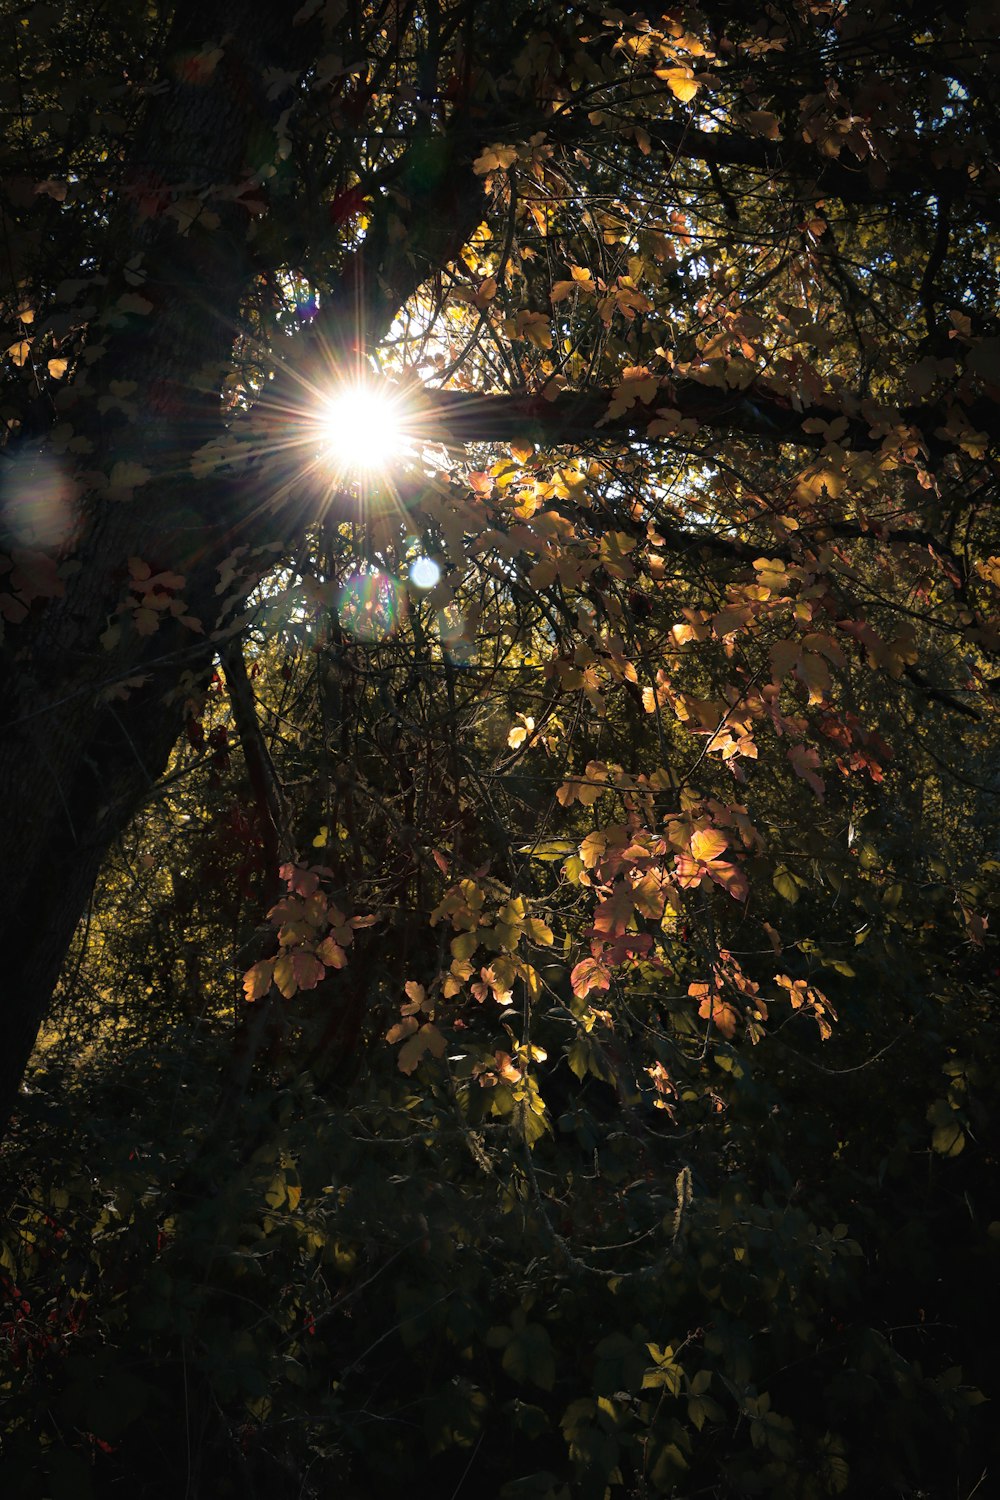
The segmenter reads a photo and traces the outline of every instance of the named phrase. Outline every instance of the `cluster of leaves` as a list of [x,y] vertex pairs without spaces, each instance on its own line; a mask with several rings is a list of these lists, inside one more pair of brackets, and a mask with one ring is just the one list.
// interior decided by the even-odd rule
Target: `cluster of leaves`
[[[726,796],[727,758],[699,755],[697,788],[674,771],[626,772],[625,765],[685,765],[712,658],[682,641],[667,704],[650,713],[620,677],[598,677],[599,714],[583,681],[548,672],[545,629],[518,617],[504,583],[475,597],[502,625],[458,661],[436,630],[437,602],[413,591],[404,625],[376,642],[351,641],[331,615],[320,549],[310,582],[270,592],[251,670],[259,718],[300,862],[288,864],[267,922],[262,829],[233,706],[221,677],[199,705],[167,786],[105,870],[86,947],[69,971],[62,1027],[39,1057],[9,1163],[18,1182],[3,1257],[10,1290],[7,1473],[25,1495],[102,1493],[118,1476],[142,1474],[146,1494],[267,1484],[273,1492],[396,1493],[419,1459],[421,1494],[453,1489],[465,1472],[504,1495],[903,1493],[976,1470],[985,1443],[975,1424],[993,1375],[972,1331],[996,1250],[991,1102],[996,1044],[992,958],[962,915],[989,908],[996,870],[983,852],[991,827],[937,775],[904,779],[895,703],[855,697],[855,710],[896,740],[895,757],[853,769],[849,807],[831,786],[823,802],[768,756],[747,771],[754,814]],[[259,1009],[271,1028],[246,1091],[217,1102],[234,1014],[240,1032]],[[325,533],[349,576],[360,531]],[[74,1051],[88,1005],[96,1041],[82,1060]],[[935,749],[949,755],[948,715],[936,709]],[[151,933],[163,960],[150,974]]]
[[[5,1480],[18,1495],[101,1495],[125,1477],[144,1494],[235,1493],[265,1483],[272,1493],[394,1493],[419,1467],[418,1494],[453,1488],[469,1468],[481,1485],[503,1495],[736,1494],[946,1493],[958,1472],[974,1483],[985,1447],[973,1424],[993,1360],[974,1332],[999,1244],[979,1218],[990,1197],[988,1055],[933,1076],[943,1012],[966,1044],[989,1045],[989,1019],[957,991],[902,1027],[886,1057],[859,1071],[836,1033],[819,1060],[800,1039],[775,1051],[723,1040],[678,1067],[677,1032],[622,1002],[614,1040],[567,1047],[568,1067],[546,1076],[541,1047],[500,1046],[477,1066],[429,1052],[411,1083],[374,1044],[362,1080],[318,1091],[310,1074],[261,1079],[232,1118],[218,1108],[218,1076],[228,1052],[224,1029],[177,1018],[140,1036],[107,1036],[85,1068],[52,1048],[39,1062],[8,1163],[17,1184],[4,1229]],[[512,1107],[492,1107],[499,1089],[513,1101],[529,1064],[542,1079],[554,1131],[534,1138]],[[900,1018],[855,1008],[854,1023],[872,1048]],[[954,1157],[954,1133],[928,1150],[941,1110],[977,1143]],[[890,992],[896,969],[865,961],[865,984]],[[390,1005],[388,974],[373,961],[368,1000]],[[658,1058],[626,1086],[625,1055]],[[653,1050],[636,1042],[643,1022],[658,1033]]]

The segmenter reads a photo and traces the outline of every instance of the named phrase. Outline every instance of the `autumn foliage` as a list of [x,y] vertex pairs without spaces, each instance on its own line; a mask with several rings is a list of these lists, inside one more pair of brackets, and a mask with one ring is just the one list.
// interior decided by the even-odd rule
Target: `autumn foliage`
[[[986,1495],[1000,1474],[987,1410],[999,1387],[984,1327],[1000,1244],[996,1172],[998,800],[1000,350],[994,8],[865,3],[653,8],[453,1],[123,4],[10,6],[0,317],[0,622],[6,722],[0,738],[6,1215],[0,1234],[0,1478],[18,1498],[498,1494],[503,1500]],[[347,390],[356,431],[330,431],[330,401]]]

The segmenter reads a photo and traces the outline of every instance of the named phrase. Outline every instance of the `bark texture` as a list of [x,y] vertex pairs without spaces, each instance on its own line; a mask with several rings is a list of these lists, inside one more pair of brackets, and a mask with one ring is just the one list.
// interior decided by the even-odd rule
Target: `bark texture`
[[[236,206],[213,233],[178,234],[176,223],[144,215],[141,203],[151,188],[187,183],[193,192],[238,182],[245,172],[250,134],[277,111],[266,98],[261,76],[302,33],[291,32],[280,6],[187,1],[178,8],[165,59],[166,90],[152,100],[128,169],[115,257],[120,267],[139,254],[146,276],[140,295],[152,306],[147,315],[112,321],[105,349],[65,414],[90,444],[93,469],[108,475],[121,462],[141,463],[155,478],[131,501],[88,499],[76,552],[80,566],[44,614],[11,633],[2,663],[7,721],[0,739],[0,842],[4,851],[0,912],[3,952],[4,1046],[0,1054],[0,1121],[6,1122],[67,949],[105,853],[162,771],[178,733],[185,694],[164,700],[186,671],[192,684],[205,674],[213,654],[207,638],[218,621],[213,575],[228,528],[217,509],[226,497],[218,484],[193,485],[185,476],[191,453],[220,423],[217,371],[229,358],[250,266]],[[189,613],[204,620],[204,637],[174,624],[145,639],[131,631],[113,651],[103,649],[99,638],[128,585],[128,561],[135,556],[185,575]],[[226,42],[214,76],[199,85],[171,67],[173,60],[213,39]],[[140,420],[112,422],[93,399],[113,381],[135,382],[131,400]],[[128,676],[145,677],[144,685],[120,702],[105,689]],[[109,267],[108,306],[128,288]]]
[[[224,192],[247,181],[264,132],[274,129],[286,100],[270,96],[264,70],[303,71],[317,54],[310,25],[292,25],[290,10],[269,0],[180,0],[164,55],[164,91],[153,97],[128,165],[107,290],[108,333],[102,355],[76,383],[63,414],[88,444],[90,470],[109,476],[120,463],[140,465],[153,476],[130,500],[87,496],[73,545],[78,565],[61,596],[11,634],[0,658],[0,692],[8,714],[0,732],[0,932],[4,1045],[0,1053],[0,1132],[5,1128],[69,945],[106,853],[156,784],[183,726],[185,699],[205,681],[233,617],[232,599],[218,593],[219,565],[237,548],[290,539],[290,529],[308,522],[308,509],[287,505],[289,462],[253,463],[238,475],[193,478],[191,456],[228,427],[220,398],[221,375],[230,367],[243,299],[257,272],[247,241],[248,214]],[[432,268],[456,254],[481,213],[482,182],[472,173],[473,141],[458,118],[436,144],[438,167],[410,196],[413,232],[399,245],[376,219],[362,246],[348,257],[311,340],[296,346],[296,369],[275,381],[276,407],[299,392],[310,361],[355,360],[360,346],[378,338]],[[126,627],[111,650],[100,639],[129,591],[129,562],[134,558],[182,577],[186,614],[202,622],[201,634],[169,619],[147,638]],[[181,234],[175,221],[148,213],[151,194],[183,191],[219,203],[219,222]],[[145,315],[113,317],[115,302],[135,285],[121,271],[140,256]],[[100,397],[115,382],[130,382],[132,419],[101,409]],[[192,79],[182,60],[214,43],[223,54],[211,76]]]

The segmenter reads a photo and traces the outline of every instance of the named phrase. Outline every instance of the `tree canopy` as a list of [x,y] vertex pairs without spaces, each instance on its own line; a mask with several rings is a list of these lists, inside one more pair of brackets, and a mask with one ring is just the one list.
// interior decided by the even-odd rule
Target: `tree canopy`
[[514,1497],[969,1495],[994,1472],[981,1415],[995,1363],[977,1336],[1000,1241],[995,1175],[997,759],[1000,628],[997,5],[818,1],[641,9],[537,0],[275,0],[5,4],[0,283],[0,767],[7,1216],[0,1252],[4,1478],[18,1496],[288,1494],[492,1493]]

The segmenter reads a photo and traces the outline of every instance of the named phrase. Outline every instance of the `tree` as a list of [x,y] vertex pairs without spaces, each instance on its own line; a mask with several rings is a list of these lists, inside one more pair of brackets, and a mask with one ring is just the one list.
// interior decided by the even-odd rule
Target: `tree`
[[[694,1489],[803,1495],[889,1491],[953,1470],[986,1361],[969,1336],[989,1210],[996,850],[998,304],[995,17],[990,7],[775,5],[756,17],[723,3],[636,15],[597,5],[308,0],[296,13],[264,0],[3,8],[12,67],[5,141],[0,591],[5,717],[0,745],[5,1021],[0,1090],[8,1114],[61,970],[70,1048],[84,1043],[75,989],[87,986],[104,1055],[118,1059],[109,1016],[154,1036],[164,1010],[191,1017],[191,1054],[209,1060],[192,1089],[163,1047],[137,1048],[150,1127],[122,1105],[109,1067],[87,1109],[50,1126],[64,1179],[39,1181],[12,1215],[24,1243],[0,1248],[5,1277],[60,1273],[49,1335],[19,1300],[4,1333],[26,1372],[11,1401],[19,1482],[73,1450],[61,1490],[75,1495],[94,1464],[139,1464],[157,1420],[127,1416],[144,1380],[149,1410],[219,1410],[232,1463],[246,1461],[234,1411],[268,1431],[271,1492],[297,1494],[354,1455],[359,1493],[397,1493],[412,1458],[398,1359],[423,1387],[426,1440],[450,1493],[482,1446],[510,1494]],[[326,452],[325,403],[361,380],[404,411],[410,448],[387,469],[338,467]],[[54,1363],[56,1425],[31,1444],[52,1341],[71,1353],[78,1323],[76,1256],[87,1265],[96,1378]],[[340,1277],[372,1338],[349,1329],[315,1259]],[[867,1454],[860,1389],[877,1401],[883,1452]],[[107,1291],[137,1287],[135,1331]],[[538,1471],[503,1468],[512,1432]],[[164,1494],[195,1482],[182,1472],[165,1456]],[[330,1192],[332,1160],[364,1190]],[[178,1334],[181,1365],[155,1345],[165,1327]],[[114,1181],[94,1196],[96,1150]],[[132,1156],[158,1161],[151,1193]],[[380,1276],[400,1263],[388,1311]]]
[[[238,639],[235,601],[304,534],[316,495],[291,432],[307,386],[356,365],[406,311],[400,370],[416,370],[421,343],[474,392],[425,391],[427,432],[457,441],[590,442],[653,487],[711,472],[711,500],[660,507],[662,557],[745,565],[761,552],[823,580],[864,564],[919,590],[915,618],[955,649],[926,668],[912,627],[887,640],[860,618],[846,636],[920,700],[945,701],[969,718],[986,687],[997,581],[989,507],[996,371],[993,169],[984,144],[992,107],[979,8],[942,23],[915,7],[772,13],[748,24],[721,6],[657,22],[582,8],[531,9],[524,45],[511,50],[506,15],[460,5],[231,9],[222,3],[81,20],[55,6],[11,6],[7,22],[14,65],[6,162],[6,719],[2,757],[8,1014],[3,1085],[8,1107],[101,859],[159,775],[223,639]],[[773,680],[791,675],[820,703],[845,638],[819,634],[809,647],[787,637]],[[728,604],[683,628],[732,642],[755,627],[763,601],[735,582]],[[791,763],[818,784],[816,752],[805,733]],[[634,513],[617,533],[625,546],[649,534],[650,515]],[[312,321],[287,306],[295,288],[320,300]]]

